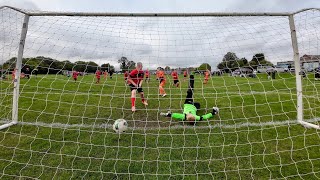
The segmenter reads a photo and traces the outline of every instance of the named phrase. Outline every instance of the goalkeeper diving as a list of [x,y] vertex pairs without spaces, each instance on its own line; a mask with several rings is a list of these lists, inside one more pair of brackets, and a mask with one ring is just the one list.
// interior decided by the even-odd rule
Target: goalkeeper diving
[[219,108],[217,107],[213,107],[211,112],[207,114],[199,116],[196,111],[200,109],[200,103],[196,102],[195,103],[193,99],[194,83],[194,75],[190,73],[189,86],[187,91],[187,95],[184,104],[184,109],[183,113],[173,113],[170,111],[169,111],[166,113],[160,113],[160,115],[168,117],[173,117],[171,118],[176,119],[182,121],[187,121],[191,123],[195,123],[197,121],[206,120],[210,118],[219,113]]

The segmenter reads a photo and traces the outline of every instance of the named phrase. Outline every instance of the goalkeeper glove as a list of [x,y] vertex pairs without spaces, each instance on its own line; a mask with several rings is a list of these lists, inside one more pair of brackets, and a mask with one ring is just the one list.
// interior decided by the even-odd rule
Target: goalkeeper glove
[[212,112],[213,115],[215,115],[219,113],[219,108],[217,107],[213,107]]
[[166,112],[168,113],[162,113],[161,111],[160,115],[163,116],[167,117],[171,117],[172,114],[171,111]]

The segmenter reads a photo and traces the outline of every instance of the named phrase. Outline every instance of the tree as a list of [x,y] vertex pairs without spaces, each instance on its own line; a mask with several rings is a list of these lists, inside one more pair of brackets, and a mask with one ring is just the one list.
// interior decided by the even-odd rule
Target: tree
[[210,71],[211,71],[211,67],[208,63],[204,63],[200,65],[197,69],[200,71],[204,71],[208,69]]
[[168,66],[166,66],[165,69],[165,71],[170,71],[171,68]]
[[249,63],[250,66],[255,67],[263,65],[268,66],[273,66],[273,64],[265,59],[265,57],[264,53],[259,53],[255,54],[252,58],[252,59]]
[[136,63],[133,61],[128,61],[127,65],[127,69],[130,70],[131,70],[135,69]]
[[121,57],[118,61],[119,64],[120,62],[120,69],[122,69],[122,72],[126,72],[125,71],[134,69],[136,64],[134,61],[130,61],[125,57]]
[[128,59],[125,57],[121,57],[118,61],[119,64],[120,62],[120,70],[121,68],[123,72],[127,70],[128,69],[127,65],[128,63]]
[[100,67],[97,63],[90,61],[88,63],[87,61],[86,68],[86,72],[91,73],[95,73],[97,69],[101,68]]
[[110,64],[108,63],[106,64],[102,64],[101,66],[101,70],[104,71],[109,71],[110,67]]
[[234,61],[239,60],[239,59],[235,53],[233,52],[227,52],[227,54],[225,54],[222,61]]
[[75,65],[68,60],[66,60],[61,62],[64,64],[63,69],[64,70],[66,70],[71,71],[73,66]]
[[74,64],[73,70],[75,70],[81,72],[85,72],[86,68],[86,62],[82,61],[76,61]]

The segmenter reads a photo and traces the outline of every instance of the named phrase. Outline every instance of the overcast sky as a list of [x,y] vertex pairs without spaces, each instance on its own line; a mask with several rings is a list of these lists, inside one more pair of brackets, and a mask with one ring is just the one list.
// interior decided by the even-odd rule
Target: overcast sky
[[[119,57],[125,56],[134,61],[142,61],[148,69],[167,65],[175,67],[196,66],[206,61],[214,67],[220,62],[224,54],[229,51],[235,52],[240,58],[245,57],[250,60],[253,54],[261,52],[265,53],[268,59],[273,62],[291,60],[292,51],[289,26],[287,17],[228,17],[224,18],[208,17],[180,18],[106,18],[54,17],[31,17],[26,44],[25,56],[41,55],[59,59],[82,60],[91,60],[100,64],[108,62],[114,64]],[[26,9],[49,11],[114,12],[291,12],[310,7],[320,8],[319,0],[222,0],[116,0],[112,1],[100,0],[1,0],[0,6],[5,5]],[[295,16],[301,53],[320,54],[318,45],[320,24],[320,13],[316,11],[309,11]],[[2,26],[0,30],[0,42],[4,42],[0,46],[2,57],[1,61],[14,54],[20,31],[19,27],[23,17],[18,14],[17,16],[8,16],[2,15]],[[17,14],[6,9],[9,14]],[[7,38],[11,36],[14,40]]]
[[249,12],[254,11],[254,12],[267,11],[295,11],[303,8],[320,7],[320,4],[318,0],[222,0],[224,1],[218,0],[1,0],[0,5],[8,5],[28,9],[32,9],[56,11],[72,11],[117,12],[204,12],[243,11]]

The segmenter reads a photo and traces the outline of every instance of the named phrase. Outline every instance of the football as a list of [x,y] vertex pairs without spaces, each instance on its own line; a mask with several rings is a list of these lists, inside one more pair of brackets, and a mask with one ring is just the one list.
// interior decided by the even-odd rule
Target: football
[[114,122],[113,126],[113,130],[118,133],[122,133],[126,131],[128,127],[128,122],[127,124],[126,120],[122,119],[118,119]]

